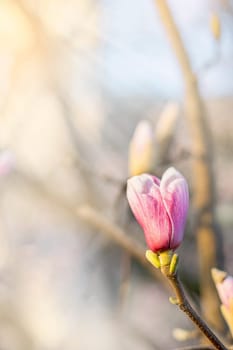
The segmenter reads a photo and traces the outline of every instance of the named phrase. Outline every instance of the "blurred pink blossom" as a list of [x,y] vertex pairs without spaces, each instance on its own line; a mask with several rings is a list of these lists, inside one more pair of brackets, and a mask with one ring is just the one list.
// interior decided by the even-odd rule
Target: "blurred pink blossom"
[[222,303],[229,309],[230,307],[231,299],[233,302],[233,277],[231,276],[227,276],[221,283],[217,283],[216,286],[218,293]]
[[127,185],[127,197],[131,208],[138,222],[144,230],[146,241],[149,248],[154,252],[163,251],[170,249],[174,250],[179,246],[183,238],[184,230],[189,204],[189,199],[188,186],[185,179],[175,168],[171,167],[163,175],[161,181],[156,177],[148,174],[144,174],[130,178]]
[[15,165],[15,158],[13,153],[9,150],[4,150],[0,152],[0,178],[1,176],[5,176],[7,175],[14,169]]

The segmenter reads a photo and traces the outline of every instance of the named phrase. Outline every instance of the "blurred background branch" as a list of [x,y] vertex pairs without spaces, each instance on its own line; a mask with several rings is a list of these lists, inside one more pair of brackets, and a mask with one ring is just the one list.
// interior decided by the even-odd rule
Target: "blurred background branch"
[[188,124],[191,137],[192,151],[193,157],[192,161],[193,183],[193,205],[195,213],[195,228],[197,239],[201,293],[201,305],[203,314],[206,320],[220,331],[223,328],[222,319],[220,315],[218,298],[211,280],[210,271],[213,266],[219,265],[218,256],[222,256],[221,247],[221,238],[216,228],[215,205],[215,184],[212,166],[212,142],[208,125],[198,87],[197,78],[191,67],[190,61],[178,29],[166,1],[162,0],[154,0],[171,44],[180,66],[183,75],[184,83],[185,97],[184,104],[185,108],[184,113]]

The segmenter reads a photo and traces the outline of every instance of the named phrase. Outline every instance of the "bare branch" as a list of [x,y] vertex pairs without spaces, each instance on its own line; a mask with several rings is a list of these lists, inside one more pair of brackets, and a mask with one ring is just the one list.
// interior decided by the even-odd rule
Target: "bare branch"
[[159,272],[152,267],[147,261],[145,257],[145,248],[138,244],[136,240],[128,236],[126,232],[118,226],[105,217],[102,213],[86,205],[77,207],[74,203],[70,203],[59,195],[53,192],[43,183],[39,180],[27,173],[21,170],[20,172],[19,170],[14,174],[24,181],[29,185],[35,190],[50,200],[64,210],[75,217],[79,220],[81,220],[93,228],[97,234],[97,232],[104,235],[124,250],[134,258],[145,268],[149,271],[154,278],[159,279],[164,286],[168,289],[168,284],[164,280]]
[[147,261],[145,257],[145,248],[140,245],[133,239],[125,234],[123,230],[104,217],[101,213],[92,208],[88,206],[83,206],[76,209],[76,213],[80,219],[84,221],[89,225],[96,229],[116,243],[125,250],[133,257],[143,266],[151,272],[153,276],[160,280],[167,288],[167,284],[164,284],[163,278],[161,278],[161,274],[156,270],[152,267],[150,265]]
[[191,151],[194,156],[192,160],[193,186],[193,202],[196,215],[196,228],[195,226],[197,240],[201,287],[201,304],[203,308],[204,318],[219,330],[223,329],[223,322],[219,310],[218,299],[210,274],[211,267],[218,265],[217,260],[217,255],[221,256],[221,240],[218,234],[215,223],[216,221],[214,207],[214,194],[215,190],[214,185],[214,180],[212,168],[212,152],[210,132],[208,126],[199,91],[197,79],[192,69],[191,64],[180,34],[166,0],[155,0],[159,14],[182,71],[185,85],[185,115],[189,126],[192,144],[192,149]]

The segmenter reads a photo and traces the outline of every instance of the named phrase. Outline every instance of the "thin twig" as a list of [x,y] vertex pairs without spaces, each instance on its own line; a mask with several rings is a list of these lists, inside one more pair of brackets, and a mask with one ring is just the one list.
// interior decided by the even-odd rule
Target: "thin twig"
[[116,243],[133,257],[143,266],[150,271],[155,278],[160,280],[167,289],[167,285],[159,272],[152,267],[147,261],[145,257],[145,248],[140,245],[133,239],[125,234],[124,231],[109,220],[99,212],[89,206],[82,206],[77,208],[76,213],[81,220],[85,221],[88,225],[93,227],[97,230]]
[[210,346],[194,345],[196,346],[190,346],[179,348],[173,349],[176,350],[213,350],[214,348]]
[[227,349],[212,331],[205,322],[197,313],[192,307],[187,299],[185,294],[181,283],[176,272],[171,274],[169,271],[169,265],[168,265],[166,266],[161,267],[161,271],[166,278],[167,278],[175,293],[176,297],[175,302],[174,302],[180,309],[182,311],[186,314],[199,329],[208,339],[213,345],[216,349],[221,350],[227,350]]
[[21,169],[14,172],[15,177],[24,182],[39,193],[43,195],[44,198],[48,198],[51,202],[58,206],[63,210],[73,216],[78,220],[85,222],[89,226],[93,227],[95,231],[106,236],[107,238],[111,240],[121,248],[129,253],[135,260],[149,271],[154,278],[161,281],[167,290],[167,285],[159,272],[150,266],[145,257],[145,248],[140,245],[136,240],[128,236],[126,232],[107,218],[99,211],[87,205],[79,206],[75,206],[75,204],[70,202],[65,198],[51,190],[46,184],[30,174]]

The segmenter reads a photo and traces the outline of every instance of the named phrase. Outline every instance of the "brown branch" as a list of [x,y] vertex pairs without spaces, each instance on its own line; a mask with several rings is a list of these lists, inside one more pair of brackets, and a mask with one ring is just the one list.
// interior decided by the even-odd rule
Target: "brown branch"
[[77,208],[76,213],[79,218],[106,236],[106,238],[109,238],[126,251],[133,257],[143,266],[150,271],[150,272],[155,278],[160,280],[164,285],[167,289],[167,284],[165,283],[163,278],[161,278],[161,274],[150,265],[147,261],[145,257],[145,248],[138,244],[135,240],[128,236],[124,232],[124,231],[109,220],[99,212],[92,208],[88,206],[82,206]]
[[145,257],[145,248],[138,244],[136,240],[130,237],[119,227],[108,219],[100,212],[87,205],[78,207],[73,203],[71,203],[61,196],[54,192],[44,183],[34,177],[21,169],[14,172],[14,174],[17,178],[33,188],[34,190],[43,195],[43,198],[48,198],[53,203],[60,208],[77,219],[86,223],[87,225],[92,227],[101,234],[105,235],[109,239],[111,240],[121,248],[131,255],[136,261],[149,271],[154,278],[160,280],[166,288],[168,287],[160,273],[151,266],[147,261]]
[[213,350],[214,348],[210,346],[194,345],[196,346],[190,346],[179,348],[173,349],[176,350]]
[[163,275],[167,278],[176,296],[173,302],[175,304],[179,307],[181,311],[183,311],[206,337],[216,349],[221,350],[227,350],[227,349],[212,331],[201,317],[197,313],[192,307],[185,295],[182,285],[176,273],[169,273],[170,265],[167,265],[160,268]]
[[219,304],[217,296],[210,274],[210,269],[217,264],[217,246],[220,247],[218,234],[215,224],[214,205],[214,181],[212,169],[212,160],[210,135],[203,108],[196,77],[192,69],[189,58],[181,38],[180,34],[167,4],[166,0],[155,0],[156,5],[163,24],[180,66],[183,76],[185,87],[185,114],[190,131],[193,157],[192,163],[193,185],[193,203],[196,214],[196,228],[195,226],[197,240],[201,289],[201,302],[203,314],[207,321],[220,331],[223,327],[219,309]]

